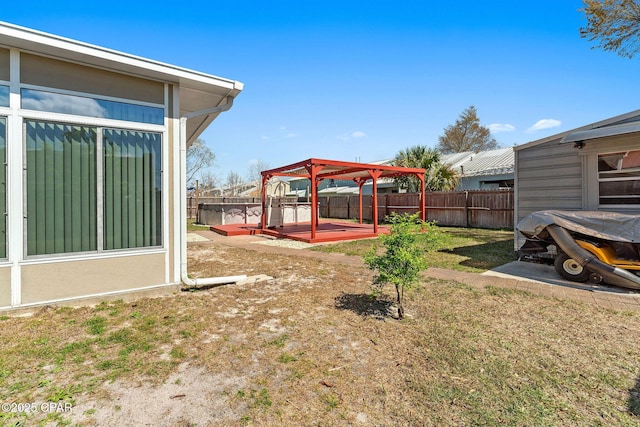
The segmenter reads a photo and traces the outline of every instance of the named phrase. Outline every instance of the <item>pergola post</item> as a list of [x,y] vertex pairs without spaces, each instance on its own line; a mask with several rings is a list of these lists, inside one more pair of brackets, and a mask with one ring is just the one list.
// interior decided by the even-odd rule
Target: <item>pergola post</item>
[[362,178],[354,178],[353,181],[358,185],[359,191],[359,224],[363,224],[363,212],[362,208],[363,194],[363,187],[367,180],[368,179]]
[[420,181],[420,206],[421,220],[424,221],[426,220],[426,210],[425,206],[426,202],[425,181],[425,175],[423,174],[417,174],[417,176]]
[[372,179],[372,217],[374,228],[374,234],[378,234],[378,209],[377,186],[377,178],[381,176],[381,171],[373,170],[367,170]]
[[261,181],[261,204],[262,208],[261,223],[261,230],[267,229],[267,217],[266,194],[266,187],[268,182],[271,177],[268,175],[263,174]]
[[316,237],[316,232],[319,220],[318,211],[318,191],[317,184],[318,186],[317,178],[318,174],[324,167],[320,165],[310,164],[305,167],[310,175],[311,195],[311,240],[313,241]]

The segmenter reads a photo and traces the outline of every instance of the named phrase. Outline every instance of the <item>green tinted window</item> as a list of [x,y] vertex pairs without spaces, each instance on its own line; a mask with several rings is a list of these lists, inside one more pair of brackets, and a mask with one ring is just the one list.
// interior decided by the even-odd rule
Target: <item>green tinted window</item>
[[111,129],[105,129],[103,133],[104,155],[104,249],[115,249],[158,246],[162,243],[161,210],[162,191],[161,184],[161,134]]
[[33,255],[93,251],[97,250],[96,185],[96,133],[95,128],[28,120],[26,124],[26,144],[27,248],[27,255]]

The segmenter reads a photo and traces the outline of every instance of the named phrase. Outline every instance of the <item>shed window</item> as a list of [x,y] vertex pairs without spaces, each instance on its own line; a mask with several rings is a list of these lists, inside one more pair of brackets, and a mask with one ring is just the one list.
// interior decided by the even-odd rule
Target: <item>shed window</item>
[[598,155],[599,205],[640,205],[640,150],[629,151],[604,154]]

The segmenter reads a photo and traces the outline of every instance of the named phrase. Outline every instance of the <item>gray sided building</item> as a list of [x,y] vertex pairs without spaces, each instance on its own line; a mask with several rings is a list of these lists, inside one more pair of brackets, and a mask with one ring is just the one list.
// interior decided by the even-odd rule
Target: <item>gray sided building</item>
[[[580,210],[617,212],[631,214],[640,214],[640,109],[632,112],[604,120],[515,147],[515,205],[514,219],[516,224],[529,214],[536,211],[552,209],[576,211]],[[516,231],[515,250],[525,241]]]

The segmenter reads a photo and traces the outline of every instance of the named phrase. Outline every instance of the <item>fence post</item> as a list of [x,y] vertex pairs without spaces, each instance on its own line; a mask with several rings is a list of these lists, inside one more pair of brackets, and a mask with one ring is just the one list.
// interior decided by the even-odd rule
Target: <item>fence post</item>
[[389,213],[388,208],[389,210],[388,204],[389,206],[388,199],[388,195],[389,194],[385,193],[385,200],[384,205],[385,209],[384,210],[384,214],[383,218],[386,218]]
[[331,211],[330,213],[331,205],[331,197],[327,196],[326,198],[327,210],[327,218],[332,218]]
[[467,229],[470,225],[470,221],[469,214],[470,213],[469,206],[469,192],[467,191],[464,192],[465,200],[465,226]]

